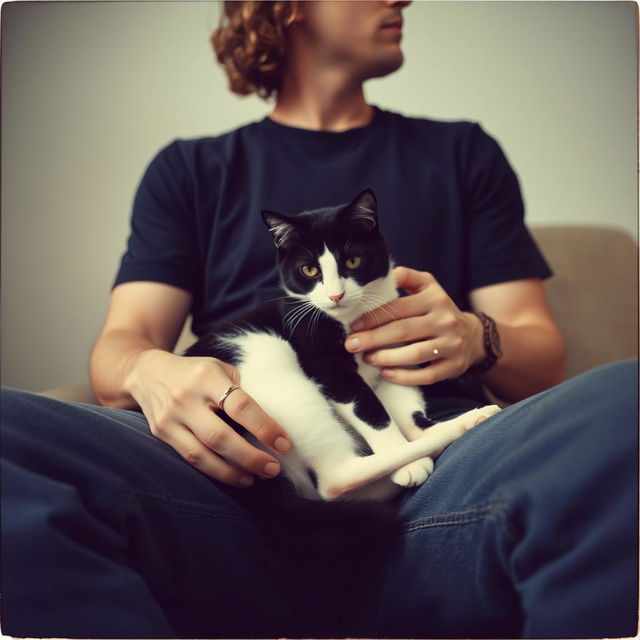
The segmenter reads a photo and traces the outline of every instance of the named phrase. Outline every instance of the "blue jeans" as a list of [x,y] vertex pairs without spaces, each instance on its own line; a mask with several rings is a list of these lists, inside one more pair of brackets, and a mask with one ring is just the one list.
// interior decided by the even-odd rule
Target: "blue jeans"
[[615,637],[636,635],[637,606],[637,363],[626,362],[597,369],[502,411],[444,450],[428,483],[404,496],[399,506],[406,521],[403,531],[373,553],[359,553],[357,544],[345,555],[314,548],[289,565],[272,550],[234,494],[188,466],[173,450],[152,436],[141,414],[61,402],[10,389],[4,392],[2,406],[2,617],[4,634],[21,636],[152,638],[169,637],[516,637]]

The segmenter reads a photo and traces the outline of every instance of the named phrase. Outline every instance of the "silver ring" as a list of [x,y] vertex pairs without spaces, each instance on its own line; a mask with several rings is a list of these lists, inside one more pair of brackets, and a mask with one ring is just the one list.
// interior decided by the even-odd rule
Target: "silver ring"
[[439,350],[437,348],[433,348],[432,352],[434,356],[440,355],[439,354]]
[[219,400],[217,404],[218,404],[218,408],[222,411],[224,411],[223,405],[228,396],[234,391],[241,388],[240,387],[239,385],[231,385],[224,393]]

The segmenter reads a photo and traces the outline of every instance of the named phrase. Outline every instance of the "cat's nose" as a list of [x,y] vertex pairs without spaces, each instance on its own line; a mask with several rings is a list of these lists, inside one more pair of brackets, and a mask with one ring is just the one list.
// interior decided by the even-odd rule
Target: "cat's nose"
[[344,296],[344,292],[337,295],[329,296],[330,299],[337,304]]

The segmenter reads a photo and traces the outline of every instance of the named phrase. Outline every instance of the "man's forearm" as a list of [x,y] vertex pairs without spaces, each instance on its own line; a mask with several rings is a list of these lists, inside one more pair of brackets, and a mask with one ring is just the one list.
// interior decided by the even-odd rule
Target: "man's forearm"
[[127,383],[139,363],[141,355],[151,350],[156,350],[157,346],[144,337],[134,332],[127,330],[112,330],[99,336],[92,351],[90,361],[90,378],[94,393],[101,404],[117,408],[128,409],[137,409],[137,403],[129,392]]
[[559,331],[552,327],[537,325],[525,325],[511,326],[497,323],[503,354],[498,361],[483,377],[484,384],[500,399],[509,402],[514,402],[544,390],[563,381],[565,377],[565,361],[566,353],[564,340]]

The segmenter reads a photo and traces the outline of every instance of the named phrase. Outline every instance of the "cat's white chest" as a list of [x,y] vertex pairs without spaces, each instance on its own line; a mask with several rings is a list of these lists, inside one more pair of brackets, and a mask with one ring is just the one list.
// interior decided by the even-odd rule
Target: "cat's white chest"
[[368,386],[375,390],[380,380],[381,376],[379,367],[368,364],[364,362],[362,354],[358,353],[355,357],[358,368],[358,373],[362,379],[366,382]]

